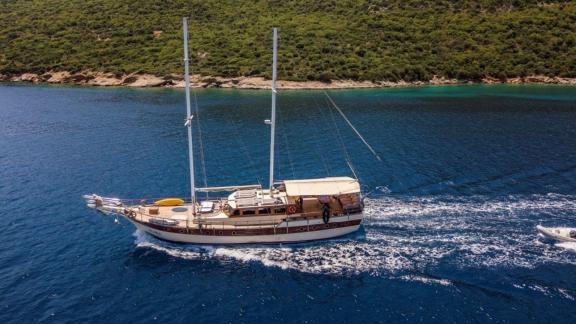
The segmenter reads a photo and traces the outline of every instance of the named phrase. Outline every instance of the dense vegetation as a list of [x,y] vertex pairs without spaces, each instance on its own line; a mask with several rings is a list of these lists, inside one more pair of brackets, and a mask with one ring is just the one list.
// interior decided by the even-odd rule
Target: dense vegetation
[[490,76],[501,78],[537,74],[555,76],[576,77],[576,1],[494,0],[274,0],[267,1],[196,0],[0,0],[0,73],[9,74],[55,70],[77,71],[87,69],[118,73],[141,72],[158,74],[181,73],[181,16],[189,16],[193,72],[205,75],[234,76],[270,76],[271,26],[278,26],[280,30],[279,78],[295,80],[325,80],[341,78],[372,80],[427,80],[433,75],[472,79]]

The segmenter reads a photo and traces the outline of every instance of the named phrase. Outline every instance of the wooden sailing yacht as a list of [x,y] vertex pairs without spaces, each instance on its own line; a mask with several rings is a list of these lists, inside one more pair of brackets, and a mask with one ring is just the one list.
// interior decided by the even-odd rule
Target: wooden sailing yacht
[[[188,30],[186,17],[183,23],[187,117],[185,125],[188,129],[188,138],[191,196],[189,200],[177,198],[168,198],[155,201],[108,198],[93,194],[84,196],[87,206],[105,213],[121,215],[141,230],[163,240],[186,243],[205,244],[280,243],[301,242],[332,238],[348,234],[358,230],[363,218],[363,204],[358,180],[350,177],[333,177],[313,179],[274,181],[274,162],[276,106],[277,29],[274,27],[273,48],[272,98],[271,119],[265,122],[271,126],[270,151],[270,172],[268,189],[258,185],[196,188],[194,177],[194,161],[192,141],[192,123],[188,51]],[[212,192],[229,193],[222,198],[201,200],[196,197],[196,192]]]

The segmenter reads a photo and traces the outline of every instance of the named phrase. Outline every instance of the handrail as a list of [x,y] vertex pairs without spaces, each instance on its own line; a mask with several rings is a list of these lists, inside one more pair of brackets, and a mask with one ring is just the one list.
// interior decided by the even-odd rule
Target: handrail
[[[297,220],[314,219],[322,217],[322,212],[313,211],[313,212],[302,213],[287,215],[289,214],[271,214],[266,216],[287,216],[282,220],[288,219],[293,220]],[[141,212],[140,210],[137,214],[152,218],[158,218],[162,219],[177,220],[172,217]],[[193,218],[193,222],[198,224],[201,223],[203,224],[208,223],[215,223],[219,221],[215,220],[198,217]],[[236,217],[232,217],[227,220],[227,222],[259,222],[257,221],[266,222],[272,222],[269,220],[241,220]],[[344,210],[341,210],[336,213],[332,213],[331,216],[336,217],[346,215],[357,212],[362,210],[352,210],[348,211]],[[131,208],[145,207],[149,207],[147,206],[136,206]],[[257,215],[247,217],[258,217]]]
[[195,224],[206,225],[212,225],[216,224],[227,225],[238,225],[245,224],[241,226],[244,226],[269,225],[279,224],[285,221],[284,219],[274,220],[251,220],[229,221],[208,221],[195,219],[191,222]]
[[[184,214],[187,219],[177,219],[164,215],[155,215],[144,212],[146,206],[135,206],[124,208],[124,213],[120,211],[109,211],[118,214],[125,214],[123,216],[133,217],[141,222],[180,228],[194,228],[214,230],[221,228],[222,230],[229,229],[233,229],[250,227],[267,228],[274,228],[274,232],[282,223],[287,224],[281,228],[288,227],[290,222],[299,221],[306,221],[306,225],[309,229],[310,224],[310,220],[318,219],[322,217],[322,213],[316,212],[311,212],[289,215],[282,215],[286,217],[269,220],[265,219],[254,220],[246,219],[248,220],[229,218],[224,220],[204,219],[196,217],[190,218],[188,214]],[[331,215],[333,217],[347,216],[347,219],[350,220],[350,214],[362,211],[360,210],[339,210]],[[127,211],[135,209],[138,210],[134,216],[129,216]],[[158,222],[150,221],[153,219],[158,220]],[[166,220],[166,223],[161,223]]]

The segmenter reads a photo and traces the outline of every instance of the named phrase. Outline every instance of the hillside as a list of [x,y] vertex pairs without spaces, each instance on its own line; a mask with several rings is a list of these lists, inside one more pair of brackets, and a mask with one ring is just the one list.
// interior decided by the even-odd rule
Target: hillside
[[434,75],[462,79],[478,79],[489,76],[501,79],[529,75],[576,77],[576,1],[497,0],[427,0],[275,0],[269,1],[99,0],[0,0],[0,74],[10,75],[27,72],[72,71],[88,70],[123,74],[135,72],[162,75],[181,72],[181,45],[180,16],[190,16],[190,36],[192,71],[201,75],[230,77],[245,76],[270,76],[271,26],[280,27],[279,79],[296,81],[315,80],[327,81],[336,79],[405,81],[428,80]]

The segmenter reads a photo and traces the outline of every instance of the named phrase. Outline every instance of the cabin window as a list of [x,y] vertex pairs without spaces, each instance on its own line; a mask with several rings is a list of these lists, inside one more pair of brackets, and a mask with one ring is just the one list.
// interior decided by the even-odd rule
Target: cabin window
[[286,208],[277,208],[273,211],[277,214],[285,214],[286,212]]
[[268,208],[262,208],[258,210],[258,214],[261,215],[269,214],[269,212]]
[[247,209],[249,210],[243,210],[243,215],[254,215],[257,213],[255,212],[257,211],[253,210]]
[[237,210],[237,209],[233,211],[233,215],[235,216],[239,216],[240,214],[240,210]]

